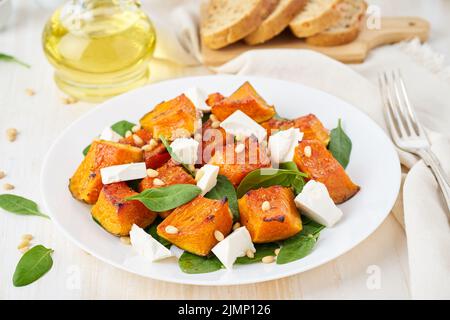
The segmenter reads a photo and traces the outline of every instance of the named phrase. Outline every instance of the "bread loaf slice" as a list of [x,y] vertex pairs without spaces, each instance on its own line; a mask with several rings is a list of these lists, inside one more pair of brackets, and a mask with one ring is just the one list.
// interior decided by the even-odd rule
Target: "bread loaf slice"
[[280,0],[280,1],[275,9],[262,23],[257,29],[246,37],[245,38],[245,43],[252,45],[263,43],[281,33],[289,24],[294,17],[303,9],[307,2],[307,0]]
[[333,8],[342,0],[309,0],[305,7],[289,24],[291,30],[295,36],[302,38],[312,36],[325,30],[331,26],[339,20],[340,16],[338,12]]
[[340,14],[341,18],[333,25],[325,31],[305,39],[308,44],[319,46],[334,46],[346,44],[356,39],[359,33],[361,26],[361,22],[365,15],[367,4],[362,0],[343,0],[343,2],[337,5],[336,9]]
[[280,0],[210,0],[205,12],[201,26],[201,38],[204,45],[212,49],[218,49],[240,40],[258,28],[265,18],[271,13]]

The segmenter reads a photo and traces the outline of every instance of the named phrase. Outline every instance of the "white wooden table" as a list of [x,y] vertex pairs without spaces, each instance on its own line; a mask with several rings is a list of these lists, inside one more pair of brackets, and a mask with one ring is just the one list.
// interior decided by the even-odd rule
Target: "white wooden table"
[[[98,260],[82,251],[63,236],[50,221],[41,218],[17,216],[0,211],[0,299],[98,299],[119,298],[142,299],[262,299],[373,298],[378,299],[409,298],[406,242],[403,230],[393,216],[389,216],[378,230],[354,249],[339,258],[316,269],[285,279],[252,285],[225,287],[204,287],[172,284],[143,278],[117,269]],[[6,172],[8,176],[0,181],[0,186],[7,182],[16,186],[14,192],[40,202],[39,174],[44,156],[52,142],[66,126],[95,106],[84,103],[65,105],[60,101],[63,96],[55,86],[52,76],[53,72],[46,60],[41,49],[41,32],[49,12],[35,6],[31,1],[17,0],[15,15],[8,28],[0,33],[0,50],[14,54],[32,65],[30,70],[11,64],[0,64],[0,169]],[[450,23],[447,15],[450,11],[450,1],[442,0],[424,1],[394,0],[371,1],[381,5],[382,13],[388,15],[419,15],[431,21],[433,29],[430,42],[438,50],[450,56],[450,45],[448,41]],[[12,286],[12,276],[17,262],[21,255],[17,249],[21,234],[32,233],[36,238],[32,241],[54,249],[54,265],[51,271],[40,280],[26,287],[16,288]],[[154,80],[201,72],[196,69],[184,69],[154,62],[153,70]],[[11,144],[6,140],[5,129],[15,126],[20,132],[17,141]],[[371,285],[374,276],[380,275],[380,286]],[[26,87],[36,91],[36,95],[31,97],[25,94]]]

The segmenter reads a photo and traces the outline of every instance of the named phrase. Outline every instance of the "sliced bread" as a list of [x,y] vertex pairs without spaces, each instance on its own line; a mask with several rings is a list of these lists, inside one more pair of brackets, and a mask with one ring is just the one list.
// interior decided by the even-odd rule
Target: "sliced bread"
[[279,0],[210,0],[203,18],[200,31],[203,44],[212,49],[219,49],[237,41],[243,38],[258,28],[265,18],[271,13],[278,3]]
[[308,2],[303,10],[290,22],[289,26],[294,35],[301,38],[312,36],[325,30],[338,21],[340,17],[339,13],[333,8],[342,0],[308,0]]
[[308,0],[280,0],[280,1],[275,9],[262,23],[254,32],[245,37],[245,43],[252,45],[263,43],[279,34],[281,32],[288,26],[291,21],[303,8],[306,4]]
[[362,0],[343,0],[343,2],[337,5],[336,10],[340,13],[341,19],[333,25],[323,32],[310,37],[305,40],[309,44],[319,46],[334,46],[346,44],[356,39],[359,33],[361,25],[361,22],[365,14],[368,5]]

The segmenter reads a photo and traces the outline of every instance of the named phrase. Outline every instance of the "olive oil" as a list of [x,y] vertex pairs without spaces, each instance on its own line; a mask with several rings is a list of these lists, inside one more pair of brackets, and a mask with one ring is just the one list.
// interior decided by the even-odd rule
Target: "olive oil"
[[145,13],[140,10],[134,1],[128,0],[73,0],[55,11],[45,27],[43,34],[43,45],[46,56],[55,68],[55,81],[61,90],[78,99],[97,102],[145,84],[149,77],[148,63],[154,50],[156,35],[152,25]]

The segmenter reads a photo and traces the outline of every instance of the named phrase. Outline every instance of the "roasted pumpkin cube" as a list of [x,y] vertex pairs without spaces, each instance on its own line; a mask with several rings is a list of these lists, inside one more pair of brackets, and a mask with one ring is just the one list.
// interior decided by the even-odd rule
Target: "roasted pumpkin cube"
[[[227,143],[222,150],[217,149],[214,155],[208,163],[214,165],[219,166],[219,174],[226,176],[236,188],[245,176],[252,171],[257,169],[271,166],[270,159],[267,152],[267,147],[253,138],[249,138],[241,142],[235,142]],[[244,142],[245,150],[238,150],[238,145]]]
[[144,129],[140,129],[135,133],[134,134],[138,136],[142,141],[142,142],[137,139],[134,138],[133,135],[126,137],[122,138],[119,142],[120,143],[131,145],[137,147],[141,147],[149,142],[152,137],[152,133],[148,130]]
[[206,102],[207,105],[211,107],[216,103],[226,98],[221,94],[219,93],[211,93],[213,94],[209,94],[205,102]]
[[221,100],[219,99],[212,105],[211,110],[214,115],[221,121],[225,120],[229,116],[236,111],[240,110],[257,122],[263,122],[273,117],[275,113],[273,106],[269,106],[265,100],[260,96],[249,82],[245,82],[242,86],[235,91],[232,95],[227,98]]
[[303,139],[308,140],[316,140],[321,141],[323,145],[327,146],[329,142],[329,131],[325,128],[321,122],[316,116],[312,114],[308,114],[308,115],[297,118],[293,120],[283,119],[277,119],[273,118],[261,124],[267,131],[267,137],[275,133],[280,130],[286,130],[290,128],[297,128],[304,133]]
[[218,242],[214,234],[216,230],[221,232],[226,237],[231,231],[233,222],[231,213],[226,199],[220,200],[213,200],[199,196],[190,202],[177,208],[165,219],[158,225],[157,230],[158,235],[174,244],[180,248],[197,255],[204,256],[208,255],[212,249]]
[[142,228],[149,226],[155,219],[157,214],[149,210],[140,202],[136,200],[127,201],[126,198],[138,194],[130,188],[124,181],[112,184],[104,185],[97,202],[92,208],[91,212],[93,217],[104,229],[113,234],[119,236],[124,236],[128,235],[133,224],[135,224]]
[[[321,182],[326,186],[329,193],[334,202],[338,204],[343,202],[349,199],[357,193],[360,189],[359,185],[354,184],[343,168],[322,143],[317,140],[302,140],[296,148],[294,155],[294,161],[300,170],[308,175],[308,178]],[[307,148],[308,152],[305,152],[305,148]]]
[[141,126],[145,129],[150,131],[153,137],[158,138],[162,135],[166,138],[172,140],[176,137],[180,136],[179,132],[183,131],[187,135],[191,135],[195,132],[196,128],[197,115],[195,107],[191,101],[183,94],[173,99],[160,103],[150,112],[145,115],[140,121]]
[[300,215],[295,205],[293,191],[289,188],[278,186],[272,186],[270,187],[251,190],[238,200],[241,222],[248,230],[254,243],[266,243],[286,239],[296,234],[302,230],[302,225]]
[[69,187],[72,194],[76,199],[81,200],[89,204],[94,204],[97,200],[103,185],[101,180],[100,169],[111,166],[137,162],[142,162],[143,157],[141,149],[129,145],[100,140],[95,140],[91,145],[88,153],[70,180]]
[[212,122],[209,118],[202,126],[202,149],[199,148],[199,155],[200,163],[203,164],[207,163],[211,158],[215,154],[216,150],[222,150],[227,142],[231,142],[235,139],[232,135],[226,134],[225,130],[221,127],[217,128],[212,128]]
[[139,186],[139,190],[142,191],[146,189],[153,188],[161,187],[161,185],[155,185],[153,182],[155,178],[157,178],[165,183],[163,186],[167,186],[177,184],[196,184],[195,179],[180,166],[173,162],[173,160],[169,160],[166,164],[157,169],[158,176],[154,178],[150,177],[146,177],[140,182]]

